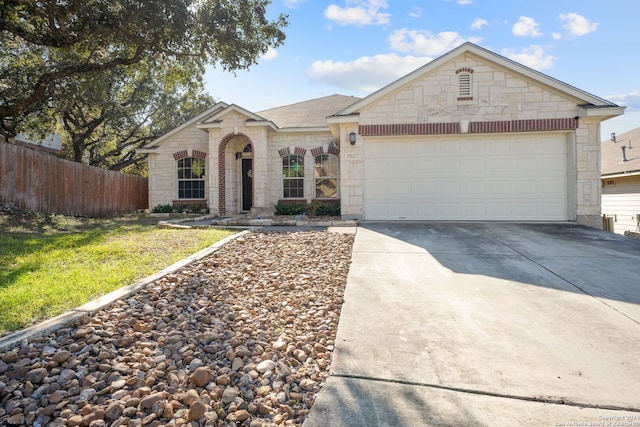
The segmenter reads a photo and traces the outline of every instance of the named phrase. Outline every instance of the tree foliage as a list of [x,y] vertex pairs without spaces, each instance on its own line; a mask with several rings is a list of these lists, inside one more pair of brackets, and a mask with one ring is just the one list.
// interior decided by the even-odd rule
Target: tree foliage
[[59,133],[63,139],[63,149],[59,156],[75,161],[103,168],[144,175],[144,156],[136,153],[136,149],[167,132],[212,105],[214,100],[203,92],[202,81],[189,79],[190,73],[185,70],[185,64],[152,63],[145,61],[128,67],[77,76],[73,79],[56,84],[53,89],[54,95],[39,112],[30,115],[21,128],[34,139],[40,139],[51,133]]
[[[230,71],[249,68],[271,47],[276,47],[283,43],[287,17],[281,15],[270,21],[266,16],[267,0],[0,0],[0,133],[13,137],[24,120],[34,112],[42,113],[52,106],[51,101],[60,102],[58,97],[76,90],[89,94],[86,90],[96,84],[96,92],[116,90],[128,80],[116,81],[119,73],[129,74],[127,78],[141,83],[143,88],[120,92],[125,105],[127,95],[132,95],[131,104],[145,91],[144,68],[157,70],[169,63],[183,65],[173,67],[174,72],[183,73],[182,80],[197,81],[205,64],[214,64]],[[93,119],[75,117],[86,121],[87,129]],[[68,118],[69,128],[76,127],[72,119]],[[133,65],[140,65],[138,69],[130,71]]]

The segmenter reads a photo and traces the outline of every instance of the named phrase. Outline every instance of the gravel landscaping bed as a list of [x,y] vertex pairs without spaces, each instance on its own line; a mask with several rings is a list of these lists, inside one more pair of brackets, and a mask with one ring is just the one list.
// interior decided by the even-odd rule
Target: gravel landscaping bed
[[296,232],[292,233],[250,233],[231,242],[215,253],[156,281],[129,299],[118,302],[73,326],[61,329],[47,337],[34,339],[18,348],[0,354],[0,425],[73,426],[157,426],[161,425],[224,426],[300,426],[328,374],[353,244],[353,235],[327,232]]

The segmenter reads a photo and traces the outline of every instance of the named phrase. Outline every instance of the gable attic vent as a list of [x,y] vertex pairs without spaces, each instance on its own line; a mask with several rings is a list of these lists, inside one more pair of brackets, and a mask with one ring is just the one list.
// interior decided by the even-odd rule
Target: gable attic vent
[[459,75],[459,96],[462,97],[467,97],[471,96],[471,75],[467,73],[463,73]]
[[458,80],[459,88],[458,100],[472,100],[472,77],[473,69],[469,68],[462,68],[455,71],[458,76]]

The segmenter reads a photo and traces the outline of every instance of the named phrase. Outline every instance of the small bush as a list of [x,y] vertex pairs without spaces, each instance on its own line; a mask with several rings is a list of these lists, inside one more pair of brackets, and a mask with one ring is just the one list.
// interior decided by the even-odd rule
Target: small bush
[[275,215],[283,215],[292,216],[304,214],[308,215],[309,217],[326,216],[340,216],[340,204],[334,205],[321,200],[312,200],[309,204],[304,203],[286,204],[281,201],[275,206]]
[[341,212],[340,205],[321,204],[321,205],[317,207],[315,214],[317,216],[340,216]]
[[297,203],[295,204],[285,204],[281,202],[278,202],[275,207],[275,211],[276,215],[300,215],[306,212],[307,206],[306,204]]
[[173,206],[169,204],[160,204],[155,206],[152,210],[153,213],[172,213],[173,211]]

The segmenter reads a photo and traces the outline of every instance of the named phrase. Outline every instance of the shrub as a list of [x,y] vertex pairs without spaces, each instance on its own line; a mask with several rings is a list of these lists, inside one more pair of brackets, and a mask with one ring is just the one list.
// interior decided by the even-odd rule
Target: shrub
[[275,211],[276,215],[300,215],[305,213],[308,205],[299,203],[293,204],[285,204],[280,201],[275,205]]
[[317,216],[340,216],[341,212],[340,205],[321,204],[321,205],[317,207],[315,214]]
[[173,211],[173,206],[170,204],[160,204],[155,206],[152,210],[153,213],[172,213]]
[[308,215],[309,217],[324,216],[340,216],[340,207],[339,202],[337,205],[331,204],[321,200],[313,200],[309,203],[296,203],[290,204],[279,201],[275,208],[275,215],[285,215],[292,216],[304,214]]

